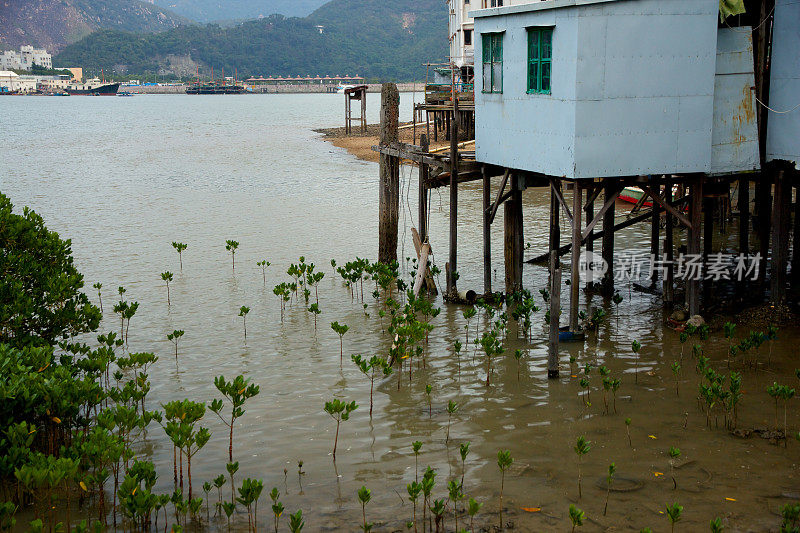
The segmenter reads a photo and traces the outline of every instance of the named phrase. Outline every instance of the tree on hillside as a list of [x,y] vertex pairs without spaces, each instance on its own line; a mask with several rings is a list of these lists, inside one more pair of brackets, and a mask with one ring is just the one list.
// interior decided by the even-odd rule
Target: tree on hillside
[[19,347],[35,345],[52,345],[60,340],[81,333],[94,331],[98,328],[101,317],[101,311],[89,302],[88,297],[81,291],[84,284],[83,277],[74,266],[70,240],[62,240],[57,233],[47,229],[41,216],[26,207],[21,215],[13,213],[13,205],[8,198],[0,192],[0,342]]

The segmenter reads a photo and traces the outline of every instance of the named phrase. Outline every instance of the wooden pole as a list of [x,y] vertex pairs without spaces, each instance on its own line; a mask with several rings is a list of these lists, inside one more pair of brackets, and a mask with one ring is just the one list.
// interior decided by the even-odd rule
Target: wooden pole
[[[653,261],[653,265],[655,268],[660,259],[659,247],[660,229],[660,211],[656,209],[652,209],[651,228],[651,247],[650,251],[651,255],[651,261]],[[658,279],[658,269],[654,268],[650,279],[654,284]],[[660,192],[660,186],[657,185],[652,188],[658,195]],[[652,200],[653,205],[655,206],[656,202]]]
[[349,95],[345,93],[345,134],[347,135],[351,134],[351,104]]
[[367,129],[366,111],[366,107],[367,97],[366,89],[362,89],[361,94],[361,130],[362,134],[366,133]]
[[[457,264],[457,238],[458,190],[458,124],[456,120],[451,121],[450,144],[450,241],[449,256],[450,276],[448,276],[448,293],[452,295],[457,292],[457,282],[453,273],[458,273]],[[453,112],[454,116],[458,114],[458,101],[454,99],[454,105]]]
[[[687,249],[689,256],[700,256],[700,242],[702,218],[703,190],[703,176],[696,175],[691,177],[690,190],[690,220],[691,226],[688,231],[688,238]],[[700,306],[699,296],[700,280],[693,275],[686,280],[687,306],[689,315],[692,316],[699,314]]]
[[549,259],[550,283],[549,289],[550,295],[550,317],[548,351],[548,378],[554,379],[559,377],[559,359],[558,355],[559,345],[560,290],[561,280],[560,258],[558,252],[560,245],[560,224],[559,213],[560,205],[557,199],[556,188],[561,184],[554,178],[551,182],[550,195],[550,226],[549,243],[550,255]]
[[511,173],[511,195],[504,205],[504,237],[505,289],[507,294],[512,294],[521,290],[522,284],[521,276],[522,266],[522,213],[521,190],[517,173]]
[[794,220],[793,243],[792,274],[793,282],[800,280],[800,184],[795,189],[795,198]]
[[739,180],[738,197],[739,223],[739,254],[750,255],[749,235],[750,227],[750,182],[748,178],[744,177]]
[[759,243],[760,262],[758,278],[759,282],[764,283],[766,279],[766,271],[767,259],[769,252],[771,229],[772,187],[772,183],[774,176],[774,170],[769,164],[766,169],[762,169],[761,177],[756,187],[757,217],[757,224]]
[[490,217],[491,201],[490,197],[491,191],[491,180],[486,170],[484,165],[481,169],[483,188],[483,259],[484,294],[488,294],[492,292],[491,274],[491,224]]
[[[603,288],[603,294],[607,297],[613,296],[614,290],[614,244],[615,206],[613,206],[605,212],[603,219],[602,256],[608,268],[605,274],[602,282]],[[616,178],[606,178],[604,181],[604,197],[606,201],[614,195],[618,189],[618,184]]]
[[[418,214],[421,239],[424,242],[428,240],[427,215],[428,210],[427,193],[427,188],[426,186],[429,175],[429,166],[422,161],[419,165],[418,194],[419,194],[418,203]],[[429,143],[427,134],[421,134],[420,139],[420,143],[423,153],[429,152]]]
[[[663,298],[664,302],[671,305],[674,300],[674,245],[673,241],[674,237],[674,218],[670,213],[666,213],[665,224],[664,258],[665,260],[665,278],[663,284]],[[673,181],[667,180],[665,184],[665,201],[670,205],[673,200]]]
[[780,304],[786,301],[786,289],[789,242],[791,195],[791,188],[786,179],[786,173],[782,168],[776,171],[774,194],[774,204],[772,214],[772,254],[770,278],[771,282],[771,303]]
[[[378,261],[387,264],[397,260],[398,231],[399,217],[399,158],[380,153],[379,166],[380,179],[379,190],[379,244]],[[380,145],[387,146],[397,142],[398,138],[399,104],[399,93],[397,87],[394,83],[382,85],[380,121]]]
[[579,179],[573,182],[573,207],[572,211],[573,217],[572,236],[570,298],[570,318],[569,323],[571,332],[578,332],[578,307],[580,292],[579,266],[581,250],[581,242],[582,238],[581,234],[582,226],[581,220],[582,210],[582,187]]

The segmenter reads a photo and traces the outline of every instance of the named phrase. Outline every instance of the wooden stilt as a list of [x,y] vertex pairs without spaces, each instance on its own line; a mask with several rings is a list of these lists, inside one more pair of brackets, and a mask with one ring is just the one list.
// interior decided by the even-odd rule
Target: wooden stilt
[[483,191],[483,254],[484,294],[488,294],[492,292],[491,274],[491,224],[490,217],[491,201],[490,197],[491,189],[491,184],[490,177],[487,173],[485,167],[482,167]]
[[774,203],[772,213],[772,255],[770,276],[771,302],[775,304],[780,304],[786,301],[786,288],[788,259],[791,197],[791,188],[786,178],[786,172],[782,169],[778,169],[775,174]]
[[747,177],[739,179],[738,196],[739,224],[739,254],[750,255],[749,235],[750,227],[750,181]]
[[512,294],[521,290],[522,286],[521,274],[522,270],[522,211],[521,190],[517,173],[511,173],[511,195],[504,205],[504,232],[505,288],[507,294]]
[[[425,243],[428,239],[427,216],[428,209],[427,194],[427,189],[426,185],[429,175],[429,169],[427,164],[422,161],[419,165],[418,209],[419,227],[421,240]],[[420,139],[420,145],[423,152],[427,153],[429,149],[429,142],[426,134],[421,134]]]
[[560,206],[556,194],[556,187],[561,184],[556,180],[552,180],[550,194],[551,198],[550,207],[549,263],[550,279],[549,291],[550,295],[550,317],[548,351],[548,378],[554,379],[559,377],[559,330],[561,277],[560,260],[558,252],[560,245],[560,225],[559,212]]
[[[452,295],[457,292],[457,288],[456,277],[452,274],[458,272],[457,265],[457,240],[458,190],[458,124],[456,120],[452,120],[451,125],[450,140],[450,214],[449,271],[447,292]],[[458,103],[456,99],[454,102],[454,115],[458,115]]]
[[573,216],[572,237],[571,264],[570,299],[570,310],[569,319],[570,331],[574,332],[578,332],[578,309],[580,290],[579,265],[580,260],[582,235],[581,234],[582,226],[581,222],[582,208],[582,193],[583,189],[579,180],[575,180],[573,184],[573,207],[572,212]]
[[758,232],[760,261],[758,279],[763,284],[766,280],[766,270],[767,260],[769,253],[769,245],[771,229],[772,183],[774,174],[774,170],[768,166],[768,168],[762,170],[761,178],[756,187],[757,203],[757,228]]
[[703,252],[702,256],[703,260],[703,280],[701,284],[704,302],[710,301],[712,290],[713,280],[706,277],[709,259],[713,250],[713,241],[715,198],[704,198],[703,203],[703,213],[704,217],[703,228]]
[[793,247],[792,270],[792,274],[793,284],[800,280],[800,184],[795,189],[794,229],[793,230]]
[[[397,260],[398,229],[399,217],[399,161],[398,157],[381,154],[379,161],[380,182],[379,189],[379,243],[378,260],[387,264]],[[394,83],[382,85],[380,123],[380,143],[385,146],[398,141],[399,102],[399,93],[397,87]]]
[[[660,212],[656,209],[652,209],[651,226],[651,247],[650,252],[652,261],[654,266],[650,280],[654,283],[658,280],[658,269],[656,267],[660,261],[659,238],[660,240]],[[656,185],[653,190],[658,194],[660,194],[660,186]],[[653,200],[653,204],[655,205],[655,200]]]
[[[666,213],[665,218],[665,233],[664,250],[665,276],[662,293],[664,302],[671,305],[674,300],[674,245],[673,241],[674,237],[674,218],[670,213]],[[665,200],[668,204],[672,204],[673,200],[673,183],[668,180],[665,184]]]
[[361,115],[360,119],[361,133],[365,134],[367,130],[366,107],[366,90],[359,94],[361,95]]
[[[701,252],[700,247],[700,242],[702,218],[703,190],[703,176],[691,176],[689,185],[690,193],[689,191],[690,199],[689,218],[691,226],[688,230],[688,237],[687,250],[690,258],[699,257]],[[686,297],[688,312],[691,317],[700,313],[700,277],[701,273],[690,272],[686,280]]]
[[[604,215],[603,220],[602,256],[608,268],[603,279],[603,294],[607,297],[613,296],[614,290],[614,273],[613,269],[614,253],[614,228],[615,206],[611,206]],[[607,200],[617,193],[618,189],[617,179],[613,178],[606,178],[604,181],[604,199]]]

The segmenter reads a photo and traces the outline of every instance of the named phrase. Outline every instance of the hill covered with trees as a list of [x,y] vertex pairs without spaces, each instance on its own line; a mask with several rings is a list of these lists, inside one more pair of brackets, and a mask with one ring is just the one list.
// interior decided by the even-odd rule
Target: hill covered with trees
[[425,61],[441,61],[447,56],[447,5],[440,0],[332,0],[306,18],[287,17],[275,15],[226,28],[216,25],[184,26],[155,34],[141,34],[112,30],[98,31],[67,47],[53,60],[56,65],[81,65],[90,72],[103,68],[107,72],[132,75],[153,73],[187,75],[175,65],[196,65],[206,72],[212,67],[230,72],[237,70],[240,76],[259,75],[359,74],[368,78],[387,80],[408,80],[423,75]]

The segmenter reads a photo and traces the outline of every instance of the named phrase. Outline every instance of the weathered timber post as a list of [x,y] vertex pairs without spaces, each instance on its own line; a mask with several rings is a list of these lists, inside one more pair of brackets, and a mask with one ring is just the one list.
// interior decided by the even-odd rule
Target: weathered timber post
[[738,202],[739,218],[739,254],[749,255],[750,251],[749,241],[750,209],[750,183],[749,178],[745,177],[739,180]]
[[[660,210],[655,199],[652,199],[652,205],[651,228],[651,247],[650,251],[653,264],[652,274],[650,279],[654,284],[658,279],[658,270],[656,267],[660,259],[659,252],[660,224]],[[660,186],[657,185],[652,188],[656,194],[660,194]]]
[[795,189],[795,194],[796,198],[794,212],[793,248],[792,269],[792,274],[793,282],[800,280],[800,185],[797,185]]
[[[602,256],[608,268],[602,281],[603,289],[603,294],[607,297],[613,296],[614,290],[614,241],[615,207],[613,204],[605,213],[603,217]],[[618,190],[617,180],[613,178],[606,178],[604,181],[604,198],[607,202]]]
[[505,269],[505,289],[507,294],[512,294],[521,290],[522,286],[522,269],[523,237],[521,188],[520,179],[517,173],[511,173],[511,196],[504,204],[504,247]]
[[345,94],[345,134],[349,136],[352,132],[351,123],[351,100],[349,94]]
[[572,213],[573,217],[572,234],[571,263],[570,300],[570,318],[569,323],[571,332],[578,332],[578,308],[580,292],[579,266],[581,250],[582,212],[582,187],[579,179],[573,181],[573,206]]
[[[590,189],[591,193],[587,192],[587,195],[591,194],[592,198],[587,198],[587,202],[584,208],[586,225],[588,226],[594,218],[594,191]],[[594,252],[594,239],[591,238],[594,233],[593,229],[588,233],[586,241],[585,246],[587,252]]]
[[492,292],[491,274],[491,223],[490,219],[491,201],[490,197],[491,191],[491,177],[487,174],[485,166],[481,167],[483,190],[483,201],[482,205],[483,209],[483,262],[484,294],[488,294]]
[[[399,209],[399,157],[381,153],[379,160],[380,183],[379,188],[379,242],[378,261],[387,264],[397,260]],[[380,120],[380,147],[387,147],[397,142],[398,138],[399,103],[399,93],[397,87],[393,82],[382,86]]]
[[365,87],[360,93],[361,99],[361,118],[360,122],[361,128],[361,133],[364,134],[367,132],[366,106],[367,100],[367,92]]
[[767,168],[762,168],[760,179],[756,187],[757,228],[758,230],[760,261],[758,277],[759,282],[764,283],[766,279],[766,272],[767,258],[769,253],[771,229],[772,187],[772,183],[774,176],[774,169],[772,165],[768,165]]
[[549,286],[550,298],[550,313],[548,355],[548,378],[554,379],[559,377],[559,353],[560,295],[561,279],[560,258],[559,254],[560,242],[560,227],[559,210],[560,206],[557,198],[556,189],[558,181],[554,179],[550,181],[550,222],[549,245],[549,262],[550,282]]
[[[453,119],[450,123],[451,128],[450,135],[450,221],[449,266],[448,285],[447,289],[449,294],[455,295],[457,291],[457,282],[456,278],[453,274],[458,272],[457,267],[457,231],[458,227],[457,223],[458,205],[458,168],[459,164],[458,159],[458,121]],[[455,118],[458,114],[458,100],[454,98],[453,105],[453,114]]]
[[791,194],[791,187],[786,178],[786,173],[784,169],[778,169],[775,176],[774,203],[772,214],[772,256],[770,277],[771,283],[771,303],[776,304],[783,303],[786,299],[786,288],[789,241]]
[[[429,175],[429,167],[424,161],[419,163],[418,188],[419,199],[418,200],[418,212],[420,237],[423,243],[428,241],[427,214],[428,209],[427,200],[427,183]],[[427,154],[429,150],[429,142],[427,134],[421,134],[420,139],[420,145],[424,154]]]
[[[691,226],[688,231],[687,251],[690,256],[700,257],[700,242],[702,218],[703,192],[703,184],[704,176],[700,175],[694,175],[689,178],[691,181],[689,185],[690,205],[690,214],[689,218]],[[686,280],[686,299],[689,316],[699,314],[700,306],[699,292],[700,286],[700,278],[703,272],[689,272],[690,276]]]
[[[665,278],[663,282],[663,299],[665,303],[672,304],[674,300],[674,267],[673,263],[674,257],[674,216],[667,211],[665,214],[665,235],[664,248],[665,272]],[[667,180],[664,187],[665,201],[670,206],[673,201],[673,184],[671,180]]]

